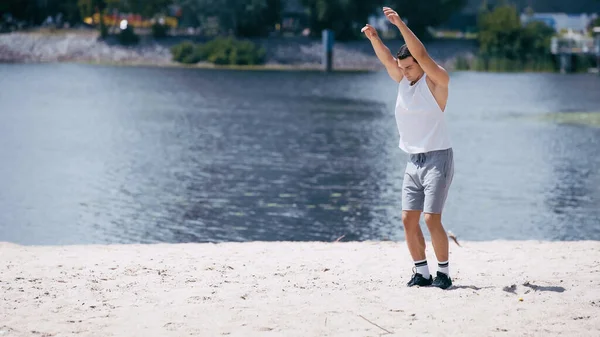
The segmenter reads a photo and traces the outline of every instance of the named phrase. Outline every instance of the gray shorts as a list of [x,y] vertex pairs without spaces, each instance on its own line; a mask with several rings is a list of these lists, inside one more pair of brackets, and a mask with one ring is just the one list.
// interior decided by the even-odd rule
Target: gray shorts
[[417,154],[410,154],[403,181],[402,196],[402,210],[417,210],[426,213],[441,214],[443,209],[454,174],[454,168],[453,149],[449,149]]

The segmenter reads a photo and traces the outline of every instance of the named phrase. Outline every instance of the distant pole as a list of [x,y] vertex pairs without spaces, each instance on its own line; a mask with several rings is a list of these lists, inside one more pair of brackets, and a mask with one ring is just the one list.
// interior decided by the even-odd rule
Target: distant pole
[[597,67],[597,74],[600,75],[600,26],[593,28],[594,44],[595,51],[596,55]]
[[559,53],[560,68],[560,72],[564,74],[564,73],[568,73],[572,72],[572,55],[569,53],[564,52],[560,54]]
[[331,72],[333,68],[333,55],[334,35],[334,31],[326,29],[322,31],[322,35],[323,55],[322,63],[326,72]]

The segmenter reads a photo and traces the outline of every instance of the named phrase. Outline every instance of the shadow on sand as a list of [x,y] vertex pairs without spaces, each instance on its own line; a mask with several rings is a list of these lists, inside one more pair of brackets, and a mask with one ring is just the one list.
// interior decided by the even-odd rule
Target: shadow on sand
[[477,291],[483,289],[487,289],[496,288],[492,286],[482,287],[480,287],[472,285],[454,285],[447,290],[468,289],[469,289]]
[[526,282],[522,285],[536,291],[545,291],[561,293],[567,290],[563,287],[559,286],[540,286],[533,284],[529,282]]
[[[566,290],[564,287],[558,286],[541,286],[533,284],[529,282],[524,282],[523,286],[535,291],[541,291],[562,293]],[[447,290],[468,289],[472,289],[470,290],[478,291],[482,289],[492,289],[497,287],[492,286],[480,287],[473,285],[454,285]],[[513,285],[505,287],[502,290],[509,293],[516,294],[517,287],[514,283]]]

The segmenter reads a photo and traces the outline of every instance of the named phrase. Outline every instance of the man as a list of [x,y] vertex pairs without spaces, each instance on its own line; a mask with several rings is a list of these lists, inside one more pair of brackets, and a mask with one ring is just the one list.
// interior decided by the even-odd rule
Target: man
[[[391,8],[383,7],[387,19],[400,30],[405,42],[395,58],[381,40],[373,27],[367,24],[362,30],[370,41],[379,59],[383,64],[391,78],[398,82],[398,93],[395,110],[395,116],[400,137],[399,146],[409,157],[403,181],[402,198],[402,217],[408,249],[414,261],[416,269],[407,286],[427,286],[432,285],[442,289],[447,289],[452,285],[448,262],[449,249],[448,238],[441,220],[442,212],[454,173],[453,151],[447,130],[444,114],[448,97],[449,74],[430,57],[422,43]],[[419,222],[421,213],[424,213],[424,219],[430,233],[434,249],[438,262],[438,268],[435,279],[430,275],[425,252],[425,243]]]

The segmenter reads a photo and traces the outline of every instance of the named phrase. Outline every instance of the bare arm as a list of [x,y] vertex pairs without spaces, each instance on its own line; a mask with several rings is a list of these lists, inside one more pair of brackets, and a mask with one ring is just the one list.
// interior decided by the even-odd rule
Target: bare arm
[[396,58],[394,58],[389,49],[381,40],[378,35],[374,27],[367,24],[362,30],[370,41],[377,56],[380,61],[385,67],[390,77],[397,82],[401,81],[403,77],[403,74],[400,68],[398,67]]
[[437,64],[429,55],[423,44],[400,18],[396,12],[390,8],[384,6],[384,13],[393,24],[397,26],[401,33],[411,54],[425,72],[429,78],[433,81],[436,86],[447,87],[449,82],[449,76],[445,69]]

